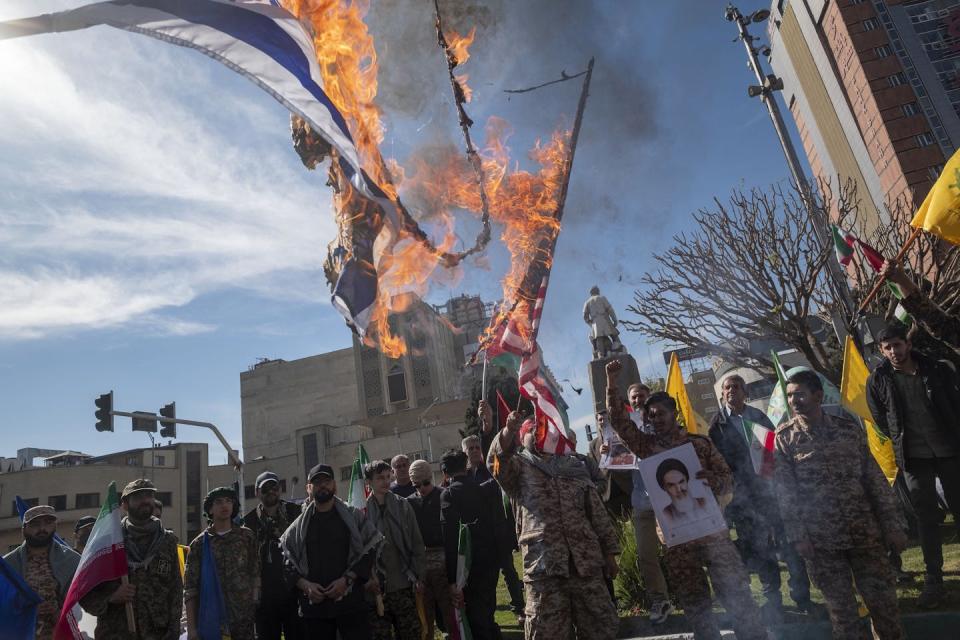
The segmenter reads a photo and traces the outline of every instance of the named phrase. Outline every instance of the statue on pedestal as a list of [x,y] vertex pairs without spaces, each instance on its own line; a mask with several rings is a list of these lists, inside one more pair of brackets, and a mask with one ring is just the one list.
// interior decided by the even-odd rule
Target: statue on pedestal
[[590,338],[593,348],[593,356],[594,360],[605,358],[612,354],[627,353],[620,341],[616,315],[607,299],[601,295],[598,285],[590,289],[591,296],[585,303],[583,311],[584,321],[591,326]]

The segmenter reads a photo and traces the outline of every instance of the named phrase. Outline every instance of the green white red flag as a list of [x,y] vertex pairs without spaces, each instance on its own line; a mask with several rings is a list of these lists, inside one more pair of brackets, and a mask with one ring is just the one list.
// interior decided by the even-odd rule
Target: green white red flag
[[836,257],[839,263],[844,266],[849,265],[852,260],[855,251],[854,244],[857,240],[853,234],[843,231],[836,225],[831,225],[832,235]]
[[[468,581],[472,555],[471,548],[471,537],[469,527],[461,522],[459,527],[456,586],[462,592]],[[469,624],[466,617],[465,607],[455,608],[453,614],[453,623],[450,635],[450,640],[473,640]]]
[[364,475],[364,468],[369,462],[369,458],[362,444],[359,444],[357,457],[352,465],[350,486],[348,503],[355,508],[365,512],[368,498],[370,491],[366,483]]
[[758,475],[765,478],[771,478],[773,474],[774,462],[774,440],[775,432],[762,425],[753,422],[741,416],[741,425],[748,447],[754,471]]
[[[886,261],[885,257],[869,244],[859,239],[851,233],[842,231],[835,225],[831,224],[836,255],[841,265],[846,266],[850,264],[857,245],[874,273],[878,273]],[[894,316],[903,323],[909,323],[913,320],[902,305],[898,304],[894,312]],[[888,280],[886,283],[893,296],[898,300],[902,300],[904,296],[899,286]]]
[[785,374],[775,351],[771,351],[775,371],[778,381],[769,401],[767,415],[774,428],[778,427],[782,422],[791,417],[786,395],[786,381]]
[[107,581],[119,579],[128,572],[118,495],[115,482],[111,482],[108,488],[106,500],[102,507],[86,544],[72,582],[65,597],[61,615],[54,630],[54,640],[82,640],[83,636],[80,631],[77,620],[73,613],[75,605],[94,588]]

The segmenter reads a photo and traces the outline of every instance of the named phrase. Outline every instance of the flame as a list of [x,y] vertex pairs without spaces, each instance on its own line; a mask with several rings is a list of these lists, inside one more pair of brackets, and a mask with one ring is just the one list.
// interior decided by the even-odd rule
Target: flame
[[469,33],[465,36],[460,35],[457,31],[450,31],[445,37],[450,52],[456,60],[457,65],[463,65],[469,60],[470,56],[468,49],[473,44],[476,33],[476,27],[472,27]]
[[465,102],[469,103],[472,99],[472,89],[468,86],[469,74],[460,74],[455,76],[455,79],[463,91],[464,97]]
[[[312,28],[325,92],[346,119],[368,174],[394,199],[399,189],[428,205],[433,237],[443,237],[437,244],[442,251],[450,251],[456,242],[454,211],[463,210],[479,216],[481,206],[476,177],[463,153],[451,145],[438,154],[420,150],[408,158],[406,171],[398,162],[384,160],[379,149],[385,129],[376,103],[378,60],[373,38],[364,20],[370,6],[369,0],[282,0],[283,6]],[[512,302],[532,260],[545,258],[539,254],[544,239],[554,239],[560,228],[555,216],[565,168],[571,132],[559,128],[545,143],[538,142],[528,155],[540,168],[535,173],[512,168],[508,140],[513,131],[507,121],[492,116],[486,124],[484,147],[480,150],[492,220],[504,226],[501,237],[511,256],[510,267],[502,282],[504,299]],[[390,330],[389,318],[410,306],[410,292],[424,298],[432,282],[445,278],[450,286],[461,278],[461,268],[439,270],[437,257],[411,238],[401,238],[378,266],[380,290],[365,342],[378,346],[387,357],[397,358],[408,350],[404,340]],[[342,220],[364,214],[369,210],[349,185],[333,198]],[[466,62],[477,31],[473,27],[465,37],[452,31],[445,37],[458,66]],[[469,102],[471,93],[465,73],[456,78]],[[515,312],[519,320],[526,303],[519,303]]]

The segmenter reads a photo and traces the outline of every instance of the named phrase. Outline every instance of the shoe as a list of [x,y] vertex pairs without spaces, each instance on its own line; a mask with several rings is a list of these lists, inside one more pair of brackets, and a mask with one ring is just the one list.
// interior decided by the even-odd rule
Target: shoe
[[516,613],[517,624],[521,629],[525,626],[525,622],[526,618],[525,613]]
[[649,617],[650,622],[655,625],[659,625],[666,621],[670,614],[674,611],[674,607],[671,602],[664,600],[653,603],[650,608]]
[[821,606],[808,599],[796,603],[796,607],[799,612],[807,615],[815,619],[819,619],[823,618],[823,610]]
[[918,599],[918,606],[923,609],[929,610],[939,608],[945,597],[945,591],[942,583],[930,582],[926,582]]

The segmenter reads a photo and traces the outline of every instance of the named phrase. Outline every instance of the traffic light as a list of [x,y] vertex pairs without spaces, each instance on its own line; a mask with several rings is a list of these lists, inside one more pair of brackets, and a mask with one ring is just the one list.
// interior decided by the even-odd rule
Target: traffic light
[[132,418],[132,430],[134,431],[157,432],[157,421],[152,413],[147,412],[137,411]]
[[101,432],[106,431],[114,432],[112,410],[113,412],[113,391],[101,395],[94,401],[97,408],[95,415],[97,421],[95,426],[97,430]]
[[[176,439],[176,423],[165,423],[161,422],[160,431],[160,437],[171,439]],[[159,410],[159,415],[166,418],[175,419],[176,417],[176,402],[171,403],[166,405]]]

